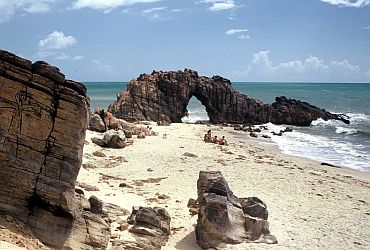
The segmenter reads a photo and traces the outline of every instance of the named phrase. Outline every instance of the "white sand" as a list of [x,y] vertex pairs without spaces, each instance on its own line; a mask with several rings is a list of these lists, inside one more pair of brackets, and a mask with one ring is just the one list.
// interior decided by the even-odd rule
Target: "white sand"
[[[172,234],[167,245],[162,249],[200,249],[196,244],[194,232],[197,216],[190,216],[187,206],[188,198],[196,198],[198,173],[202,170],[221,170],[235,195],[239,197],[257,196],[268,205],[270,229],[280,242],[276,245],[249,243],[234,246],[228,245],[226,249],[370,249],[370,174],[358,172],[343,168],[340,169],[320,166],[318,162],[282,154],[273,146],[262,143],[263,139],[253,139],[241,132],[235,132],[230,128],[222,128],[215,126],[180,124],[173,124],[168,127],[153,126],[153,131],[159,131],[159,136],[153,136],[142,139],[134,139],[134,144],[123,149],[102,149],[91,142],[91,137],[99,135],[88,130],[86,141],[90,142],[84,149],[84,163],[99,161],[101,168],[91,169],[81,168],[78,181],[98,187],[100,191],[86,192],[86,196],[93,194],[105,201],[116,204],[131,211],[133,205],[166,207],[172,218],[171,222]],[[218,136],[226,135],[231,146],[221,146],[202,142],[203,135],[209,128]],[[128,161],[111,168],[104,168],[105,165],[113,161],[112,156],[122,156]],[[103,158],[92,156],[92,152],[101,150],[108,156]],[[127,232],[114,231],[116,237],[127,237]],[[117,177],[102,181],[102,174]],[[197,158],[183,156],[185,152],[196,154]],[[119,187],[119,183],[125,183],[133,187]],[[240,143],[240,138],[247,139],[247,143]],[[167,139],[163,139],[164,132],[168,134]]]

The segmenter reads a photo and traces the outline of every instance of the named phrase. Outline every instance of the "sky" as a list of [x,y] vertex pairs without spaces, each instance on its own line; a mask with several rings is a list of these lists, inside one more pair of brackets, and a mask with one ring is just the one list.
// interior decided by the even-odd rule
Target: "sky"
[[155,70],[181,70],[188,68],[198,71],[200,75],[212,76],[219,75],[235,81],[255,82],[260,81],[295,82],[370,82],[370,0],[0,0],[0,49],[7,50],[32,61],[42,60],[58,67],[67,78],[79,81],[128,81],[137,77],[142,73],[149,73]]

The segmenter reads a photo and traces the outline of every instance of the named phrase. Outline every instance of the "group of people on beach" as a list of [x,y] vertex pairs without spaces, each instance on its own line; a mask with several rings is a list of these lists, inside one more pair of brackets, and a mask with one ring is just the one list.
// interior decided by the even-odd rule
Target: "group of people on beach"
[[228,144],[225,138],[225,136],[222,136],[222,138],[219,138],[219,137],[215,135],[216,136],[212,136],[212,134],[211,130],[208,130],[206,134],[204,136],[204,141],[208,143],[213,143],[221,145],[225,145],[227,146]]

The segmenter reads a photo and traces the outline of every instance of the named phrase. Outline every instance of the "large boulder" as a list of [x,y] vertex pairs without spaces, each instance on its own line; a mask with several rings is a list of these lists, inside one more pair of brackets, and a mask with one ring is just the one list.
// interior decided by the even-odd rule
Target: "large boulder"
[[171,233],[170,228],[170,224],[171,218],[169,214],[166,209],[158,207],[150,208],[152,207],[134,207],[132,212],[127,221],[133,225],[129,228],[129,232],[133,235],[135,240],[121,240],[113,242],[113,246],[121,246],[122,249],[137,249],[158,250],[165,245],[168,240]]
[[186,116],[189,101],[194,95],[205,107],[211,123],[219,123],[259,124],[271,122],[277,124],[288,124],[302,126],[309,126],[313,120],[320,118],[325,120],[332,119],[341,120],[347,123],[350,122],[340,115],[333,114],[304,102],[284,97],[277,97],[275,103],[269,105],[240,93],[233,89],[230,80],[217,76],[210,77],[199,76],[196,71],[186,69],[183,71],[171,71],[167,72],[159,71],[154,71],[150,74],[142,74],[135,80],[130,81],[126,91],[118,95],[117,101],[110,105],[109,110],[117,117],[132,121],[133,120],[142,120],[155,121],[160,125],[165,125],[174,122],[181,122],[181,119]]
[[227,182],[219,171],[200,171],[199,178],[197,183],[198,191],[198,198],[199,208],[197,224],[195,229],[196,239],[199,246],[203,249],[216,248],[222,243],[233,244],[238,244],[246,241],[251,242],[277,243],[276,238],[270,234],[269,227],[267,220],[268,214],[266,204],[256,197],[246,198],[237,198],[230,189]]
[[87,124],[88,104],[86,89],[83,84],[72,81],[66,79],[59,69],[44,62],[32,63],[9,52],[0,50],[0,198],[0,213],[6,213],[28,224],[36,236],[44,243],[54,248],[88,249],[94,247],[106,248],[110,232],[107,224],[101,217],[83,209],[83,205],[75,192],[75,182],[81,165],[83,149]]
[[121,130],[109,130],[103,134],[103,137],[101,138],[96,137],[92,138],[92,141],[96,144],[102,147],[113,148],[123,148],[126,146],[126,142],[125,133]]
[[89,125],[89,129],[93,131],[100,132],[105,132],[107,129],[105,124],[103,120],[100,116],[101,115],[96,114],[92,114],[90,118]]

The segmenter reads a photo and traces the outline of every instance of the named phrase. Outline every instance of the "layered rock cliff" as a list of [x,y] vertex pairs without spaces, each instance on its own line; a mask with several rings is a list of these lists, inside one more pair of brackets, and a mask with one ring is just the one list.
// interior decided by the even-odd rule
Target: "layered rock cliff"
[[195,96],[205,107],[211,123],[243,123],[258,124],[270,122],[277,124],[285,124],[303,126],[309,126],[313,120],[320,118],[325,120],[332,119],[341,120],[348,123],[346,119],[339,115],[333,114],[304,102],[283,97],[277,97],[275,103],[269,105],[240,93],[233,89],[229,80],[218,76],[209,77],[199,76],[196,71],[186,69],[183,71],[172,71],[168,72],[158,71],[154,71],[150,74],[142,74],[135,80],[130,81],[127,90],[122,93],[118,96],[117,101],[110,105],[109,110],[114,115],[129,120],[148,120],[160,122],[181,122],[181,120],[187,113],[187,106],[191,97]]
[[28,224],[31,228],[34,234],[46,244],[56,248],[65,247],[74,249],[81,248],[101,247],[106,245],[109,237],[109,227],[100,216],[88,211],[83,206],[82,197],[75,194],[75,183],[81,164],[87,123],[88,103],[85,86],[79,83],[68,80],[58,69],[44,62],[32,63],[11,53],[0,50],[0,202],[0,212],[14,217]]

